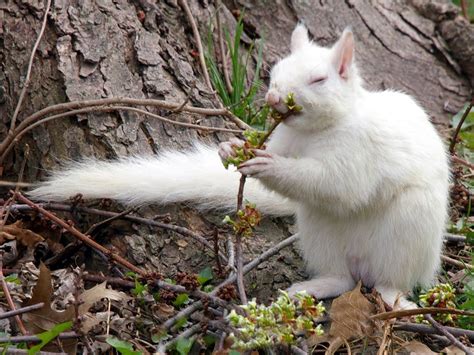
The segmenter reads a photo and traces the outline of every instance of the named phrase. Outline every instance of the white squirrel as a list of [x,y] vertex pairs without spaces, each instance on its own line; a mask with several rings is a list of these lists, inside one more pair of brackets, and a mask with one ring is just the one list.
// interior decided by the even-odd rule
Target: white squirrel
[[[256,157],[240,165],[238,171],[251,176],[245,189],[245,197],[266,215],[296,215],[302,254],[314,278],[291,286],[290,295],[303,289],[319,298],[335,297],[353,288],[358,280],[378,290],[386,302],[393,305],[400,295],[408,292],[416,285],[427,286],[434,281],[439,266],[445,222],[447,218],[449,174],[448,158],[442,141],[423,109],[408,95],[393,91],[370,92],[364,89],[354,61],[354,43],[352,31],[345,30],[339,40],[330,48],[323,48],[310,41],[306,27],[299,23],[293,32],[291,39],[291,54],[277,63],[272,70],[269,90],[266,96],[267,103],[283,113],[287,110],[283,99],[291,92],[303,110],[299,115],[287,118],[274,132],[265,150],[256,151]],[[194,150],[186,152],[169,151],[157,157],[133,157],[110,162],[87,160],[55,173],[29,195],[44,200],[64,200],[78,192],[87,198],[112,198],[127,204],[160,203],[192,201],[201,206],[228,210],[234,208],[240,173],[225,170],[219,157],[225,160],[242,141],[235,138],[215,148],[196,143]],[[401,297],[401,307],[415,306]]]

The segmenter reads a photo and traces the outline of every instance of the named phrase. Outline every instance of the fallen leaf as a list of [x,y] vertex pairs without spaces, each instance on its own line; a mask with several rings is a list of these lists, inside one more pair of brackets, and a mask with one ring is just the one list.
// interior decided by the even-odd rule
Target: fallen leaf
[[187,246],[188,244],[189,243],[184,240],[180,239],[176,241],[176,243],[179,247],[183,248]]
[[0,245],[10,240],[16,240],[22,245],[28,248],[34,249],[37,244],[44,241],[44,238],[40,235],[35,233],[28,229],[25,229],[21,221],[18,221],[13,224],[8,225],[0,227]]
[[[453,345],[450,345],[442,350],[441,353],[449,355],[458,355],[465,354],[465,352],[461,350],[457,347]],[[471,346],[470,350],[474,352],[474,348],[472,347]]]
[[351,340],[349,339],[370,335],[374,332],[374,324],[369,317],[375,313],[375,306],[367,300],[360,290],[361,286],[360,281],[357,286],[353,290],[343,294],[334,300],[331,307],[329,316],[330,316],[332,323],[329,331],[329,335],[334,338],[340,337],[342,339]]
[[118,291],[106,288],[106,282],[97,285],[90,289],[84,291],[79,297],[82,304],[79,307],[79,314],[80,316],[86,313],[94,303],[104,298],[116,301],[125,301],[131,298],[123,292]]
[[410,342],[403,344],[402,345],[402,349],[406,351],[410,354],[438,354],[434,352],[428,347],[428,346],[418,341],[410,341]]

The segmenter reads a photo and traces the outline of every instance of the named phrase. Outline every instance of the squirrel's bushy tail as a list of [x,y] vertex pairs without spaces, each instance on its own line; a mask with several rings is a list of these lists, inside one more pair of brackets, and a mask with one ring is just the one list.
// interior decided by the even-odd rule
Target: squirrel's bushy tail
[[[124,158],[114,161],[101,161],[90,159],[70,164],[60,171],[52,173],[50,177],[28,193],[32,198],[50,201],[62,201],[80,193],[85,198],[108,198],[116,200],[127,205],[137,205],[147,203],[165,204],[177,202],[192,201],[200,208],[230,211],[235,209],[240,176],[238,172],[224,169],[217,152],[217,148],[196,144],[193,150],[182,152],[168,151],[157,156]],[[248,179],[245,186],[244,198],[255,204],[263,214],[279,216],[294,214],[295,208],[292,202],[278,194],[267,190],[256,179]]]

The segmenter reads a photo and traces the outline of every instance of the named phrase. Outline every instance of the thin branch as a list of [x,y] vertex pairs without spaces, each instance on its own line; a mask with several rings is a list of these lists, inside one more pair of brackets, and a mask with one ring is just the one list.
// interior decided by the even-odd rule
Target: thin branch
[[471,163],[455,155],[452,155],[451,158],[452,162],[456,162],[457,163],[465,166],[471,169],[474,169],[474,164]]
[[26,76],[21,93],[20,94],[18,102],[12,117],[10,127],[10,131],[13,131],[15,128],[17,118],[23,101],[29,84],[33,63],[36,52],[46,27],[47,20],[47,16],[50,9],[51,4],[51,0],[47,0],[47,2],[45,10],[42,24],[40,32],[34,45],[30,57]]
[[470,112],[471,109],[474,105],[474,95],[471,99],[471,101],[466,108],[459,122],[451,139],[451,142],[449,147],[449,151],[453,156],[455,152],[455,147],[457,140],[458,135],[460,131],[465,120]]
[[463,16],[463,17],[469,21],[468,8],[468,4],[467,6],[466,0],[461,0],[460,3]]
[[[20,349],[12,347],[4,347],[0,346],[0,352],[3,354],[10,355],[23,354],[28,355],[30,354],[29,350],[24,349]],[[39,351],[34,353],[36,354],[34,355],[68,355],[67,353],[63,352],[53,352]]]
[[386,312],[377,314],[370,317],[371,319],[376,320],[386,320],[394,318],[399,318],[423,314],[453,314],[470,316],[474,316],[474,312],[462,310],[451,308],[445,308],[427,307],[425,308],[421,308],[401,310]]
[[106,225],[131,213],[136,211],[137,209],[138,208],[134,207],[125,210],[117,214],[99,222],[92,225],[84,234],[87,235],[91,236],[97,229],[101,228]]
[[[202,330],[202,326],[199,322],[182,332],[179,337],[176,337],[168,342],[162,346],[158,347],[165,349],[163,350],[168,350],[181,338],[188,339],[192,337],[195,334]],[[162,354],[166,353],[160,351],[157,353],[164,353]]]
[[442,334],[447,337],[450,341],[452,345],[454,345],[463,351],[464,351],[465,354],[469,355],[473,355],[473,352],[472,352],[463,344],[450,333],[444,326],[439,323],[429,314],[425,314],[424,317],[435,329],[437,329],[440,334]]
[[[8,285],[5,279],[3,272],[3,257],[4,251],[0,249],[0,281],[3,291],[4,295],[11,310],[11,311],[15,311],[16,309],[13,300],[9,291]],[[27,331],[21,319],[18,314],[14,316],[15,320],[22,334],[25,335],[27,334]]]
[[204,56],[204,52],[203,50],[202,43],[198,28],[195,20],[188,5],[187,0],[179,0],[179,3],[183,9],[190,24],[192,29],[198,51],[201,68],[205,79],[205,82],[211,92],[214,92],[213,86],[212,86],[206,64]]
[[454,242],[458,243],[459,242],[465,242],[466,240],[466,236],[462,235],[458,235],[450,233],[445,233],[444,238],[445,241],[450,242]]
[[21,193],[17,193],[17,198],[22,202],[28,205],[36,210],[42,214],[43,216],[59,225],[63,228],[67,230],[72,235],[90,247],[101,252],[112,259],[112,260],[130,270],[142,276],[147,276],[147,272],[137,267],[117,254],[113,253],[109,250],[96,242],[82,233],[74,227],[70,225],[52,213],[46,210],[25,197]]
[[0,314],[0,319],[5,319],[14,316],[32,311],[38,309],[42,308],[44,305],[45,304],[41,302],[36,304],[20,308],[10,311],[5,312]]
[[[416,333],[425,334],[439,334],[439,332],[434,328],[428,325],[416,323],[402,322],[396,322],[393,329],[395,330],[412,332]],[[451,327],[445,327],[449,332],[455,336],[465,336],[472,342],[474,342],[474,331]]]
[[[34,335],[24,335],[26,336],[22,336],[2,337],[0,339],[0,343],[15,343],[32,342],[37,343],[35,342],[40,342],[42,341],[38,336]],[[65,339],[69,339],[78,338],[81,336],[75,332],[65,332],[60,334],[55,338],[61,340]]]
[[[184,227],[165,223],[142,217],[128,215],[124,215],[119,218],[134,222],[172,231],[186,237],[192,238],[193,239],[207,247],[209,250],[214,251],[213,245],[200,235]],[[119,215],[119,213],[115,212],[106,211],[98,209],[78,206],[73,207],[65,204],[51,203],[46,203],[37,205],[47,209],[59,211],[71,212],[75,211],[80,212],[89,213],[101,216],[112,217]],[[12,210],[23,211],[33,210],[35,209],[28,205],[11,205]],[[223,253],[219,253],[219,257],[225,262],[227,262],[227,258]]]
[[137,108],[125,106],[92,106],[94,107],[89,107],[65,112],[44,118],[28,126],[21,131],[15,134],[11,145],[7,149],[6,153],[10,152],[10,147],[17,142],[28,132],[34,128],[45,123],[59,118],[63,118],[71,116],[93,112],[110,112],[120,110],[135,112],[141,114],[155,118],[167,123],[173,124],[179,126],[211,132],[216,132],[241,133],[241,130],[230,129],[217,127],[205,126],[172,120],[156,114]]
[[228,68],[227,63],[227,58],[226,51],[223,39],[223,34],[220,17],[221,1],[218,1],[217,6],[216,13],[217,31],[219,48],[220,54],[223,73],[226,86],[229,93],[233,93],[233,88],[231,82]]
[[[103,99],[76,101],[49,106],[23,119],[15,130],[10,130],[5,138],[0,144],[0,165],[10,150],[17,134],[25,129],[38,120],[46,115],[63,111],[85,108],[95,106],[120,105],[156,106],[164,109],[171,110],[178,108],[181,104],[179,103],[171,103],[163,100],[149,99],[119,98],[109,98]],[[242,122],[229,110],[225,108],[216,109],[196,107],[185,105],[181,111],[205,115],[217,116],[222,115],[230,118],[238,125],[242,124],[248,127],[249,126]]]
[[445,255],[441,255],[441,259],[445,262],[458,267],[462,269],[474,270],[474,266],[468,263],[465,263],[454,259]]

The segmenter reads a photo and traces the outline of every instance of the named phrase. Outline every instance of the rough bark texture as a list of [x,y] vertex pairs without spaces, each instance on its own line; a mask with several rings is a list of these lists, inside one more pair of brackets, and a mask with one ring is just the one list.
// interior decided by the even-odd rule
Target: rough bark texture
[[[19,119],[49,105],[74,100],[113,97],[155,98],[181,102],[190,94],[190,104],[212,108],[213,99],[205,85],[197,58],[193,53],[195,43],[186,17],[175,1],[119,0],[54,0],[46,31],[35,60],[30,86]],[[326,45],[331,44],[347,25],[353,26],[357,43],[356,59],[369,89],[391,88],[412,93],[429,112],[435,122],[445,125],[453,112],[457,112],[470,95],[469,78],[473,78],[473,30],[471,25],[459,18],[448,5],[439,4],[438,12],[429,10],[430,1],[377,0],[297,1],[228,1],[221,6],[222,26],[233,29],[236,22],[231,12],[245,8],[246,40],[265,38],[264,57],[267,69],[280,58],[288,54],[290,32],[298,21],[304,21],[316,41]],[[55,168],[60,160],[90,156],[109,158],[133,154],[155,154],[165,147],[186,148],[192,140],[219,141],[230,136],[218,133],[205,133],[166,124],[131,113],[109,114],[91,114],[54,121],[36,129],[19,143],[5,164],[6,175],[14,176],[19,169],[26,142],[32,147],[25,176],[28,181],[40,179],[46,169]],[[42,1],[9,0],[0,4],[0,135],[5,135],[22,86],[31,49],[39,31],[44,5]],[[201,246],[170,233],[134,225],[123,238],[115,238],[110,241],[124,252],[133,262],[172,276],[178,270],[197,270],[212,263],[210,256]],[[276,288],[281,288],[305,277],[301,270],[302,264],[294,250],[287,250],[246,279],[251,294],[266,297]],[[173,221],[211,237],[222,216],[201,215],[190,207],[174,206],[164,209],[142,209],[146,216],[166,211],[171,213]],[[289,235],[288,225],[280,221],[266,220],[247,249],[248,258],[258,254],[272,243]],[[189,0],[190,6],[204,36],[207,32],[209,20],[214,18],[215,6],[206,1]],[[219,117],[200,118],[206,125],[233,126]],[[198,118],[185,114],[175,114],[179,120],[192,121]]]

